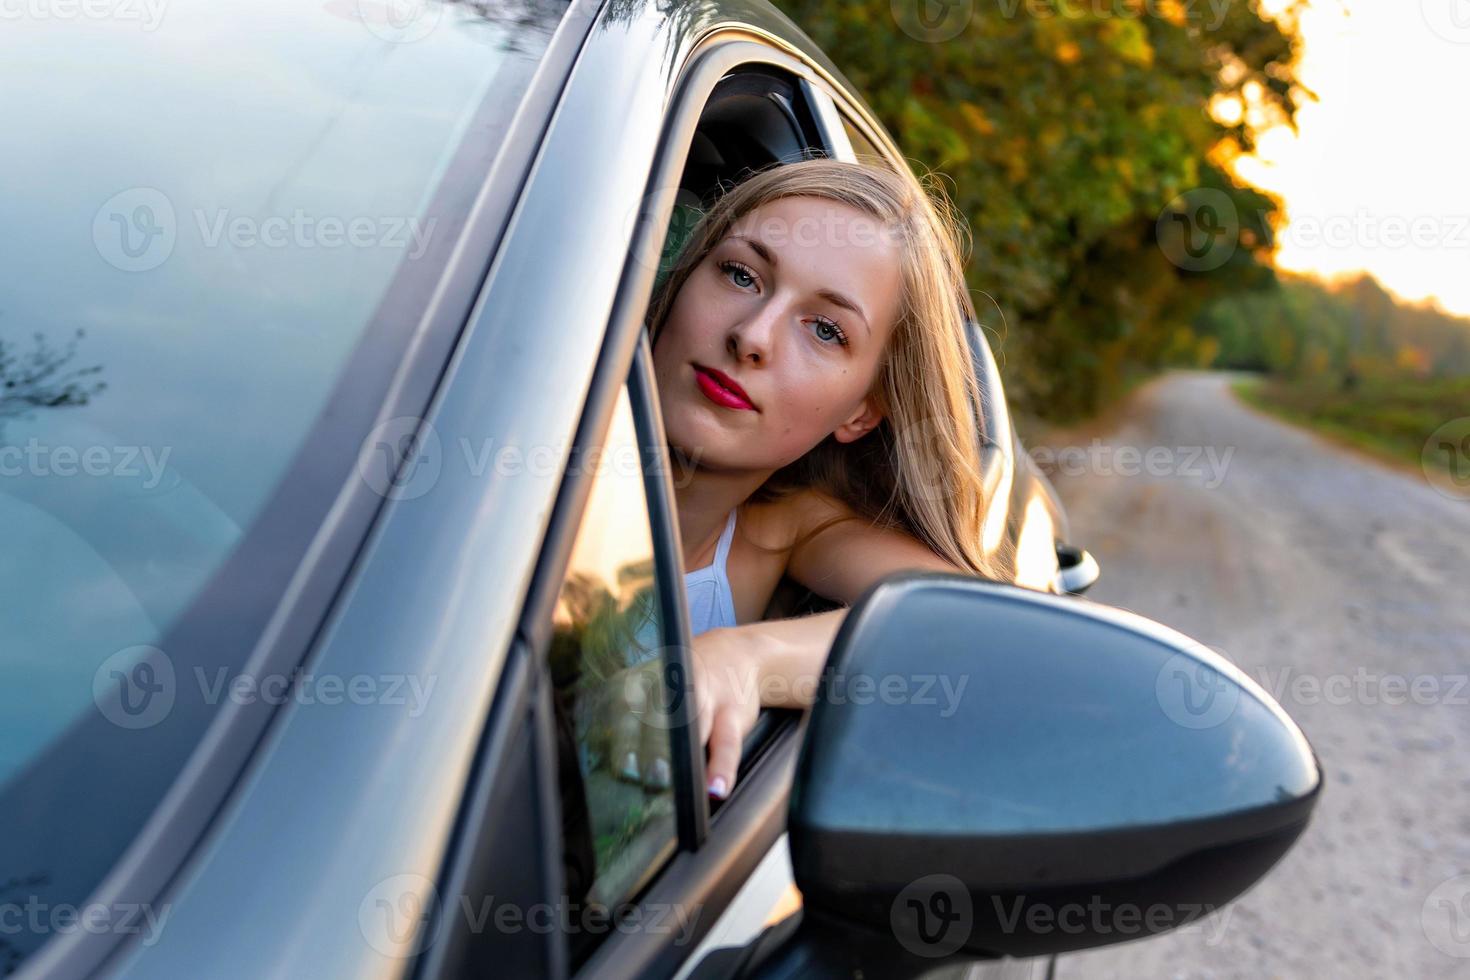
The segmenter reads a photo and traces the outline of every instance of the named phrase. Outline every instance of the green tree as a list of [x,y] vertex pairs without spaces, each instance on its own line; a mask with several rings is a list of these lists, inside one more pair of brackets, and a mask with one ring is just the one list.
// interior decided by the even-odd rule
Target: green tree
[[[842,67],[918,170],[942,171],[974,234],[967,274],[986,325],[1002,333],[999,353],[1012,397],[1023,412],[1056,419],[1085,414],[1112,396],[1131,370],[1152,368],[1189,346],[1196,312],[1216,296],[1270,285],[1269,256],[1277,202],[1229,176],[1228,160],[1252,148],[1259,127],[1292,121],[1299,102],[1311,96],[1296,81],[1294,9],[1276,20],[1265,19],[1255,2],[1213,5],[1175,0],[977,0],[943,5],[921,0],[776,0]],[[1206,190],[1223,196],[1234,217],[1211,248],[1220,260],[1207,269],[1182,267],[1159,247],[1159,219]],[[920,15],[968,16],[955,35]],[[1233,122],[1211,106],[1233,101],[1253,107]]]

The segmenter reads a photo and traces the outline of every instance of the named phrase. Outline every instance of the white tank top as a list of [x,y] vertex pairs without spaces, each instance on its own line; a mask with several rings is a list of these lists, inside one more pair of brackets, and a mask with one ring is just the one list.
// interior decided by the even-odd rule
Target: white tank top
[[736,523],[736,511],[732,510],[717,545],[716,554],[712,564],[685,574],[686,597],[690,616],[691,635],[698,635],[712,628],[736,626],[733,597],[727,573],[726,565]]

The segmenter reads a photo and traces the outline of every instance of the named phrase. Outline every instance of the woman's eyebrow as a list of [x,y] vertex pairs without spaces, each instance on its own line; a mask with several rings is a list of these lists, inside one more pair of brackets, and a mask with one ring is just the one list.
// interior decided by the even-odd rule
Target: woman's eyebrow
[[[844,308],[856,314],[862,321],[867,332],[871,335],[871,327],[865,313],[855,300],[840,292],[827,288],[816,290],[816,294],[834,305]],[[730,240],[744,242],[773,269],[779,268],[779,264],[771,250],[762,242],[744,235],[733,234],[728,236]]]

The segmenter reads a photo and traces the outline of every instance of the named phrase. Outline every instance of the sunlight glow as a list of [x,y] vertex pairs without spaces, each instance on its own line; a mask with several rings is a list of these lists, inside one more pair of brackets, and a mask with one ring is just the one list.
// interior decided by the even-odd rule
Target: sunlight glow
[[[1300,17],[1303,46],[1300,77],[1321,99],[1298,110],[1299,136],[1281,126],[1263,133],[1256,153],[1235,161],[1239,177],[1284,199],[1288,221],[1279,231],[1278,267],[1333,278],[1367,270],[1398,295],[1410,300],[1432,299],[1449,312],[1470,316],[1470,133],[1463,100],[1470,87],[1470,4],[1463,0],[1314,0]],[[1263,0],[1262,9],[1273,13],[1285,6],[1285,0]]]

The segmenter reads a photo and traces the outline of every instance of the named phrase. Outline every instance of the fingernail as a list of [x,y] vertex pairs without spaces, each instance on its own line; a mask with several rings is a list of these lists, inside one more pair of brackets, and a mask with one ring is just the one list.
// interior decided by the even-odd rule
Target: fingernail
[[722,800],[726,798],[728,794],[728,789],[726,781],[724,777],[717,777],[709,783],[708,791],[710,795]]

